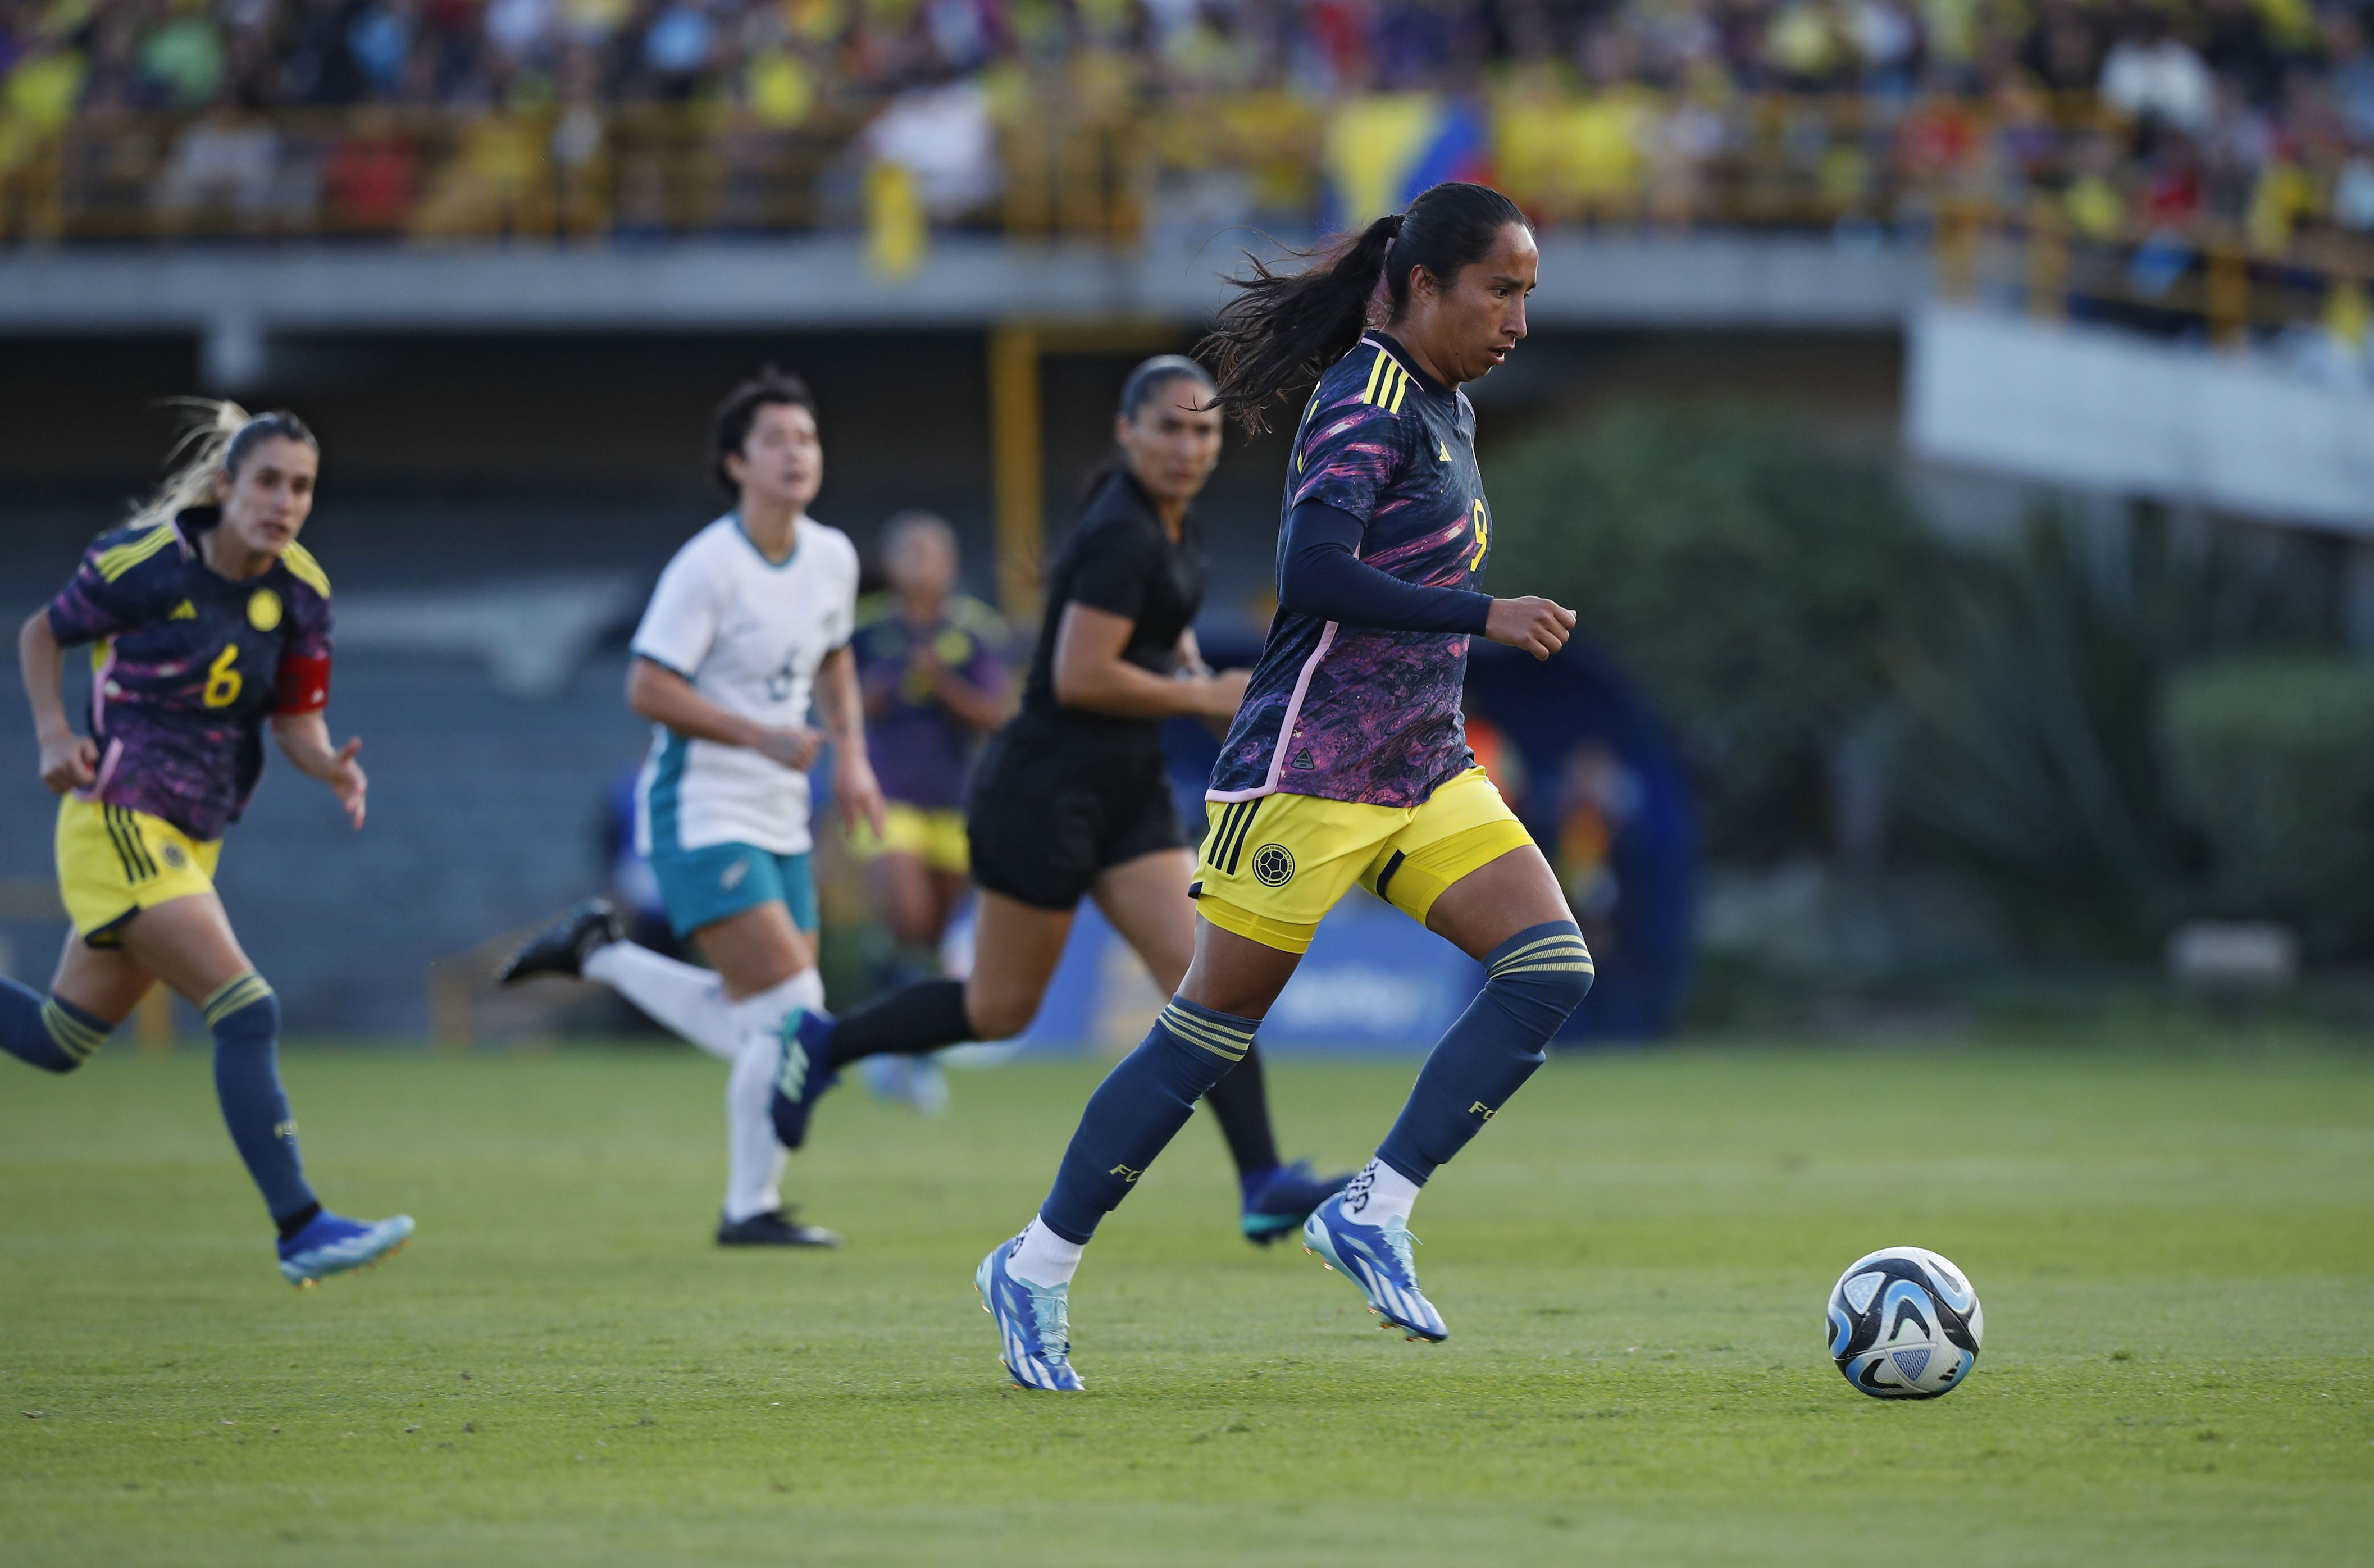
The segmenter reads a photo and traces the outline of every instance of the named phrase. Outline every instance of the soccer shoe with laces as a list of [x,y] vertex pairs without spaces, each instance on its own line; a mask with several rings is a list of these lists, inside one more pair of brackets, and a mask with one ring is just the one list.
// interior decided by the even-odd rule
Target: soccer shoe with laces
[[1241,1233],[1251,1242],[1265,1247],[1284,1234],[1300,1226],[1325,1199],[1343,1190],[1352,1177],[1351,1172],[1326,1178],[1317,1176],[1306,1160],[1273,1169],[1245,1191],[1240,1217]]
[[1382,1226],[1361,1223],[1346,1213],[1340,1194],[1322,1202],[1303,1225],[1304,1248],[1361,1288],[1371,1310],[1383,1320],[1380,1326],[1397,1327],[1413,1342],[1437,1343],[1449,1337],[1445,1322],[1421,1292],[1416,1280],[1412,1247],[1417,1241],[1399,1216],[1389,1217]]
[[796,1149],[803,1146],[816,1102],[838,1080],[838,1073],[829,1066],[835,1024],[830,1016],[812,1008],[794,1008],[782,1025],[782,1054],[770,1109],[778,1141],[786,1149]]
[[797,1221],[788,1210],[777,1209],[748,1216],[738,1221],[721,1216],[714,1240],[722,1246],[768,1246],[832,1248],[841,1245],[841,1235],[827,1228]]
[[414,1232],[415,1221],[406,1214],[374,1222],[349,1220],[324,1209],[295,1235],[278,1244],[279,1269],[286,1281],[302,1290],[329,1276],[375,1264],[402,1247]]
[[615,907],[607,900],[596,897],[583,902],[518,949],[497,973],[498,984],[509,984],[543,973],[580,978],[585,959],[599,948],[622,939],[623,934]]
[[1080,1391],[1086,1385],[1068,1362],[1068,1286],[1042,1287],[1014,1278],[1006,1267],[1007,1258],[1022,1239],[1018,1236],[993,1248],[978,1268],[975,1282],[985,1310],[996,1320],[1001,1338],[1000,1360],[1015,1384],[1022,1387],[1057,1391]]

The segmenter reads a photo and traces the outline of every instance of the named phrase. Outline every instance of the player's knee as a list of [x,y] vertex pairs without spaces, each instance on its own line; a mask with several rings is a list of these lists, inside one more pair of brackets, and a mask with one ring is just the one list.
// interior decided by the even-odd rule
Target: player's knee
[[48,1043],[49,1049],[41,1049],[39,1038],[15,1053],[40,1068],[61,1076],[73,1072],[98,1052],[116,1024],[54,994],[44,1001],[39,1016],[39,1031]]
[[978,1040],[985,1042],[1002,1041],[1019,1034],[1030,1026],[1037,1009],[1037,998],[1008,994],[983,993],[968,990],[965,1001],[966,1018]]
[[1543,1019],[1553,1028],[1569,1017],[1587,996],[1595,977],[1595,967],[1577,926],[1569,921],[1534,927],[1503,946],[1489,967],[1489,985],[1499,990],[1508,1001]]
[[1557,1008],[1562,1017],[1571,1014],[1588,996],[1595,979],[1595,970],[1586,958],[1584,967],[1545,971],[1537,977],[1538,993],[1545,1003]]
[[276,992],[253,970],[220,987],[206,1000],[201,1009],[219,1045],[270,1045],[276,1040],[281,1024],[281,1007]]

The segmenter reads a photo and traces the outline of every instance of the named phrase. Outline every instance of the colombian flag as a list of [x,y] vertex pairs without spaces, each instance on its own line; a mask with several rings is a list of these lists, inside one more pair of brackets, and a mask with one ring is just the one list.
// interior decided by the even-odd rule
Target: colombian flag
[[1480,107],[1426,92],[1373,94],[1352,100],[1337,110],[1328,127],[1322,156],[1328,184],[1327,222],[1333,228],[1358,228],[1387,213],[1404,210],[1418,194],[1434,184],[1451,180],[1489,182],[1490,129]]

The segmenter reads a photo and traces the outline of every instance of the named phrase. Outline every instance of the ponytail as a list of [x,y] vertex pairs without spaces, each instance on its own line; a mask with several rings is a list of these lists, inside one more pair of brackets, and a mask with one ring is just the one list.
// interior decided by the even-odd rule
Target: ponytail
[[135,511],[128,526],[146,527],[170,521],[190,508],[212,504],[217,474],[234,475],[255,447],[267,438],[281,437],[318,448],[318,442],[298,416],[284,410],[253,417],[233,401],[181,397],[170,401],[188,412],[182,430],[166,459],[174,467],[156,492]]
[[1418,267],[1447,287],[1463,268],[1485,257],[1508,224],[1526,225],[1522,212],[1510,198],[1488,186],[1449,181],[1428,188],[1404,213],[1379,218],[1355,237],[1289,254],[1312,265],[1284,275],[1252,256],[1251,275],[1232,280],[1238,295],[1222,309],[1217,327],[1197,348],[1217,372],[1216,405],[1252,434],[1266,428],[1262,410],[1270,398],[1289,387],[1315,380],[1355,346],[1368,327],[1382,285],[1383,323],[1398,321],[1407,308],[1410,271]]
[[1212,362],[1217,380],[1216,405],[1251,434],[1266,429],[1263,407],[1284,388],[1315,379],[1357,344],[1367,325],[1370,303],[1385,276],[1387,257],[1405,220],[1398,214],[1376,219],[1355,238],[1287,253],[1310,265],[1297,272],[1278,273],[1261,258],[1250,256],[1251,275],[1230,280],[1239,292],[1221,311],[1217,327],[1198,345],[1197,354]]

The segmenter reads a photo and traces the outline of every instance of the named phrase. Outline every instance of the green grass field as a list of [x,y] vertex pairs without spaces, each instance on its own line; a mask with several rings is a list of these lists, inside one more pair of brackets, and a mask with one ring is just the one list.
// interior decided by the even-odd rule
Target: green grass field
[[[959,1075],[956,1112],[933,1124],[837,1093],[792,1183],[809,1213],[850,1235],[839,1255],[723,1256],[706,1240],[719,1186],[721,1071],[693,1053],[594,1048],[524,1055],[294,1051],[285,1063],[318,1185],[347,1212],[416,1214],[419,1238],[386,1267],[299,1294],[277,1282],[258,1208],[217,1120],[205,1056],[103,1061],[67,1081],[0,1067],[0,1561],[31,1563],[1183,1562],[1893,1562],[1914,1553],[1973,1563],[2366,1563],[2374,1549],[2374,1056],[2305,1044],[2085,1054],[2038,1046],[1886,1051],[1690,1049],[1554,1063],[1435,1185],[1417,1212],[1422,1276],[1454,1335],[1431,1350],[1372,1330],[1354,1291],[1293,1247],[1256,1252],[1232,1234],[1232,1187],[1215,1132],[1192,1125],[1094,1247],[1075,1291],[1075,1356],[1091,1391],[1070,1398],[1010,1390],[969,1282],[977,1257],[1030,1213],[1098,1068],[1083,1062]],[[1989,1343],[1968,1385],[1935,1403],[1879,1403],[1851,1391],[1824,1356],[1821,1302],[1839,1270],[1873,1245],[1929,1244],[1969,1268],[1985,1301]],[[1289,1147],[1347,1164],[1388,1125],[1411,1067],[1367,1063],[1273,1069]]]

